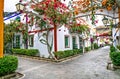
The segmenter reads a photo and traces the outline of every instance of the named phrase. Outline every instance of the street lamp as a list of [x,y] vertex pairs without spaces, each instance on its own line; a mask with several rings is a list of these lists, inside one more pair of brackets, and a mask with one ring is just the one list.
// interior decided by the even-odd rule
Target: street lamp
[[24,10],[25,6],[23,4],[19,3],[17,3],[16,6],[17,11],[19,11],[20,12]]
[[107,26],[108,20],[109,19],[104,16],[104,19],[103,17],[102,21],[105,26]]
[[27,20],[28,16],[28,13],[25,11],[24,10],[25,10],[25,8],[24,4],[23,4],[19,2],[19,3],[16,4],[16,7],[17,11],[23,13],[23,10],[24,12],[25,14],[26,12],[26,28],[27,32],[25,42],[25,48],[28,49],[28,22],[27,24],[28,20],[27,22],[28,18]]

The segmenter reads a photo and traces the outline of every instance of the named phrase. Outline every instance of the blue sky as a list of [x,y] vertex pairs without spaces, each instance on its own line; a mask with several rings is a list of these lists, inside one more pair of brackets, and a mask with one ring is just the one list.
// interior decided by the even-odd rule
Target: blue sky
[[18,0],[4,0],[4,12],[11,12],[16,11],[16,7],[15,4],[16,4],[20,1]]

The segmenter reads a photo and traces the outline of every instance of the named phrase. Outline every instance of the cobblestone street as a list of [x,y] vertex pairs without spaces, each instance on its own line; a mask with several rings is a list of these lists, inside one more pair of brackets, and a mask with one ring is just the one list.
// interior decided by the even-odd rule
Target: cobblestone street
[[114,71],[110,70],[107,70],[106,67],[107,63],[109,59],[109,47],[107,46],[102,48],[101,48],[97,50],[94,50],[84,54],[85,55],[81,55],[70,60],[64,62],[56,63],[46,62],[38,60],[35,60],[24,58],[19,57],[19,64],[18,69],[17,71],[23,74],[25,74],[24,78],[22,79],[120,79],[120,71],[119,69]]

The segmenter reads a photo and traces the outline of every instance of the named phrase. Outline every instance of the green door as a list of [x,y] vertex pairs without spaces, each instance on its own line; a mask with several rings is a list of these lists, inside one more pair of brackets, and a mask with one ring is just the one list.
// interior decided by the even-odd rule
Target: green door
[[77,37],[72,37],[72,39],[73,49],[77,49],[76,38]]
[[14,42],[13,47],[16,48],[20,48],[20,35],[16,35],[14,39]]
[[83,41],[81,37],[79,37],[79,45],[80,47],[78,48],[83,48]]

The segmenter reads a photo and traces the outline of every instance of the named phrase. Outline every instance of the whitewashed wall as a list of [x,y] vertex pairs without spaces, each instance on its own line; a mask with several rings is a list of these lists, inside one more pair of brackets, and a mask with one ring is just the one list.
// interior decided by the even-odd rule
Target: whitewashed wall
[[[114,47],[115,46],[120,44],[120,30],[117,32],[116,32],[118,28],[113,28],[112,31],[113,43]],[[119,37],[118,39],[116,38]],[[115,35],[115,33],[116,33],[116,34]]]
[[[68,50],[72,49],[72,36],[74,36],[70,34],[68,29],[66,27],[62,26],[63,27],[59,28],[57,32],[59,32],[57,34],[58,38],[57,36],[58,42],[58,51]],[[69,36],[69,46],[71,47],[65,48],[65,35],[68,36]]]

